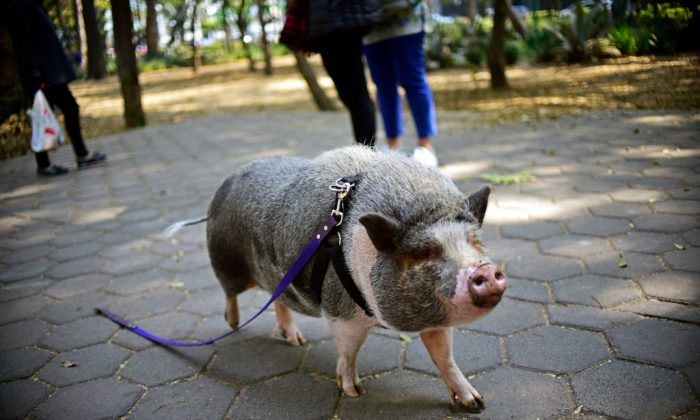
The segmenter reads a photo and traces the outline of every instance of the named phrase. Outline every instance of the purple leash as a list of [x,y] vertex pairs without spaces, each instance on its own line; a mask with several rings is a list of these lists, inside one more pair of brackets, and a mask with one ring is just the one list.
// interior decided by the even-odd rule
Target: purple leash
[[[178,342],[159,337],[138,327],[137,325],[126,320],[105,309],[101,308],[96,309],[97,313],[106,317],[122,327],[129,329],[136,334],[149,340],[163,345],[183,347],[190,347],[208,345],[220,340],[238,331],[250,323],[265,311],[284,291],[289,286],[308,263],[326,237],[331,233],[338,224],[342,222],[342,214],[336,210],[325,222],[323,226],[319,229],[298,258],[282,279],[266,304],[251,318],[241,325],[224,334],[217,337],[198,342]],[[339,207],[344,197],[338,199]],[[335,214],[340,215],[340,220],[336,219]]]

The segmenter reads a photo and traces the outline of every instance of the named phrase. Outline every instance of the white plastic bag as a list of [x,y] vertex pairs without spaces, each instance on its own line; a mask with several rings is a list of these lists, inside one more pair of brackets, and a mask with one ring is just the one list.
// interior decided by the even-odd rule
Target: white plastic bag
[[60,126],[45,96],[41,90],[38,90],[34,97],[33,108],[27,111],[32,120],[32,132],[31,147],[34,152],[39,152],[54,149],[60,144],[64,143],[64,136]]

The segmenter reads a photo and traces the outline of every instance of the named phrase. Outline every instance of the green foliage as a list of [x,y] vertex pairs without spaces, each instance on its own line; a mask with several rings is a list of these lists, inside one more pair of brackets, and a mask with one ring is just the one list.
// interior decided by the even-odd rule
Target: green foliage
[[529,171],[521,171],[523,172],[509,173],[486,173],[480,176],[481,179],[492,184],[499,185],[508,185],[517,184],[534,180],[534,178]]
[[700,7],[696,5],[695,10],[668,4],[648,4],[630,17],[631,22],[637,27],[641,34],[647,33],[650,44],[649,52],[666,54],[689,50],[700,47],[700,42],[697,29],[700,24]]
[[599,3],[594,4],[589,10],[577,1],[573,17],[565,17],[559,20],[554,27],[546,27],[545,29],[552,32],[562,43],[552,51],[559,57],[569,62],[579,62],[590,61],[593,57],[600,58],[620,55],[618,50],[609,44],[605,37],[612,26],[612,17],[609,11]]
[[636,28],[629,25],[622,25],[622,26],[612,29],[608,35],[608,37],[612,44],[620,50],[622,54],[632,56],[648,54],[653,48],[656,42],[654,35],[644,28]]
[[533,54],[535,61],[540,63],[551,62],[557,58],[556,54],[557,48],[561,47],[561,41],[552,31],[539,27],[537,28],[529,29],[524,41],[527,47]]

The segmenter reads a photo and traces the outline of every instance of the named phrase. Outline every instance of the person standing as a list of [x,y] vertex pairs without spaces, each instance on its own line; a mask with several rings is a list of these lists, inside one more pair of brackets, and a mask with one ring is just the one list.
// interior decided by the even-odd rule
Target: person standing
[[[64,116],[67,133],[71,141],[76,158],[78,170],[106,160],[106,155],[96,151],[91,153],[85,145],[80,126],[79,107],[67,84],[76,79],[73,68],[56,33],[55,28],[40,5],[31,0],[3,0],[3,9],[9,35],[13,45],[20,82],[26,95],[32,99],[37,91],[41,88],[50,106],[60,108]],[[35,153],[38,175],[45,177],[61,175],[69,172],[66,168],[51,164],[47,150]]]
[[436,112],[431,90],[427,82],[423,47],[425,22],[427,9],[423,2],[419,0],[398,1],[394,0],[384,0],[385,13],[393,14],[392,18],[376,25],[364,39],[364,51],[373,81],[377,89],[377,97],[386,135],[388,146],[391,150],[398,150],[400,146],[400,138],[403,133],[402,103],[398,88],[403,87],[418,135],[418,143],[413,153],[414,158],[430,166],[437,166],[438,162],[430,139],[437,134]]

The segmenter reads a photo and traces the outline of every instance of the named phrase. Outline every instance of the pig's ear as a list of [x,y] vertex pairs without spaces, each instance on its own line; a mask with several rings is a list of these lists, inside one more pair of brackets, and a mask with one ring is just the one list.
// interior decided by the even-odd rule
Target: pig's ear
[[399,222],[392,218],[376,213],[370,213],[360,217],[359,221],[365,227],[369,237],[377,250],[381,252],[390,252],[396,249],[396,242],[400,228]]
[[477,220],[480,226],[484,223],[483,222],[488,203],[488,198],[491,190],[489,186],[485,186],[478,191],[474,193],[467,198],[467,206],[469,210],[472,214]]

